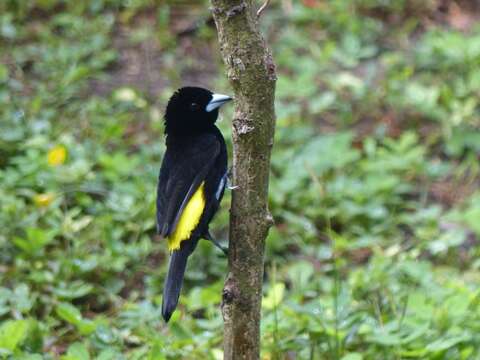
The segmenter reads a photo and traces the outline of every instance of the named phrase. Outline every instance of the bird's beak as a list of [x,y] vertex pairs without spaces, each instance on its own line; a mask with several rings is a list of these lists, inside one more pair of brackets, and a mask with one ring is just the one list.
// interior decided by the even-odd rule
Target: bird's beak
[[220,94],[214,94],[213,93],[211,101],[207,104],[205,111],[210,112],[218,108],[228,101],[232,100],[233,99],[229,96]]

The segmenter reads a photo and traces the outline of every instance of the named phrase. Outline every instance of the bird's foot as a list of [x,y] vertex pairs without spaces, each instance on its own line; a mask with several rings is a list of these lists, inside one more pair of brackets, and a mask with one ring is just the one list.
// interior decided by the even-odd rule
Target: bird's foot
[[233,169],[234,168],[230,167],[227,172],[227,188],[230,190],[234,190],[238,188],[240,186],[236,185],[233,185]]

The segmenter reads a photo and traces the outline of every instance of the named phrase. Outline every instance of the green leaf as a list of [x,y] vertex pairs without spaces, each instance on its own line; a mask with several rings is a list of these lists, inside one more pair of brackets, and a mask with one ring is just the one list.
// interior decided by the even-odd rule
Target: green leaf
[[269,289],[266,297],[263,299],[262,304],[265,309],[269,309],[270,310],[276,308],[282,301],[284,296],[285,290],[285,284],[283,283],[274,283]]
[[80,343],[73,343],[68,349],[67,354],[61,357],[62,360],[90,360],[90,356],[87,348],[84,344]]
[[56,311],[57,315],[64,320],[69,323],[75,326],[79,331],[83,335],[87,335],[93,333],[97,327],[95,323],[91,320],[87,319],[83,319],[82,315],[78,309],[72,305],[68,303],[62,303],[56,306]]
[[46,230],[38,228],[33,228],[31,227],[26,229],[26,235],[24,238],[20,237],[14,237],[12,241],[19,249],[23,250],[26,254],[31,256],[36,255],[47,245],[52,242],[56,234],[56,230]]
[[355,352],[356,353],[350,353],[345,355],[340,359],[343,360],[363,360],[363,356],[359,353]]
[[96,360],[116,360],[124,358],[119,354],[119,353],[112,349],[104,349],[96,358]]
[[71,324],[75,325],[79,324],[82,320],[82,316],[79,310],[74,306],[68,303],[62,303],[58,305],[57,304],[56,311],[57,315],[62,319]]
[[445,337],[444,337],[434,341],[426,346],[426,350],[430,351],[431,352],[439,352],[447,350],[451,348],[460,343],[469,341],[472,337],[469,335],[457,335],[459,336]]
[[0,349],[5,349],[9,351],[14,352],[22,342],[26,339],[29,329],[30,324],[28,320],[10,320],[3,323],[0,327]]
[[63,287],[58,287],[54,288],[54,293],[58,296],[63,299],[74,299],[82,297],[90,293],[93,289],[92,285],[79,280],[80,281],[72,281],[67,284],[63,283]]
[[288,268],[288,273],[289,277],[293,286],[298,289],[302,289],[307,287],[311,279],[314,274],[314,268],[311,262],[305,261],[298,261]]

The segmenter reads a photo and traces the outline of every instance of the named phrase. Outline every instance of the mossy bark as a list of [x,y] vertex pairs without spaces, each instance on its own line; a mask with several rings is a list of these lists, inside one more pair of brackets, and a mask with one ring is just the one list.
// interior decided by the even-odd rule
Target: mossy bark
[[223,291],[222,311],[225,323],[224,346],[224,359],[258,359],[260,350],[260,322],[265,238],[272,223],[272,218],[268,210],[268,188],[270,165],[270,155],[274,139],[275,122],[274,101],[276,74],[273,59],[259,31],[256,11],[253,0],[211,0],[213,16],[217,27],[221,50],[231,84],[234,90],[235,104],[235,113],[233,121],[233,185],[237,188],[233,189],[230,223],[229,260],[229,272]]

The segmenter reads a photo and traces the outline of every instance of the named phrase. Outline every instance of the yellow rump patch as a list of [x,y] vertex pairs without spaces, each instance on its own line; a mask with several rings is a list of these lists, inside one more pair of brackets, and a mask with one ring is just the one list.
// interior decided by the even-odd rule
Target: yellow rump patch
[[197,190],[190,199],[183,211],[177,224],[176,228],[172,234],[167,238],[168,242],[168,249],[171,251],[179,249],[181,241],[186,240],[189,238],[192,232],[198,224],[205,208],[204,185],[205,185],[203,181]]

